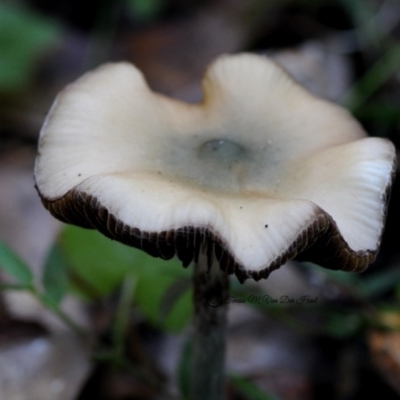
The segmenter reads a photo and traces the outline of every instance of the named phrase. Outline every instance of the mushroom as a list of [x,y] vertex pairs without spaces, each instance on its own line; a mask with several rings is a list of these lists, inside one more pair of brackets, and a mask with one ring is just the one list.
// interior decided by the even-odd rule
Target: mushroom
[[[58,96],[47,117],[41,132],[35,170],[36,186],[44,205],[57,219],[83,227],[97,229],[110,238],[143,250],[153,256],[168,259],[176,255],[186,267],[195,261],[195,327],[201,355],[195,354],[196,371],[214,370],[208,363],[223,359],[223,343],[219,343],[224,324],[224,307],[211,308],[204,298],[228,291],[227,274],[233,273],[241,280],[267,278],[270,272],[292,258],[316,262],[324,267],[349,271],[363,271],[375,258],[379,247],[395,161],[394,147],[388,140],[368,137],[360,125],[348,112],[339,106],[316,97],[292,80],[286,72],[266,57],[248,54],[219,57],[207,70],[203,83],[204,100],[199,104],[188,104],[151,92],[138,69],[125,62],[107,64],[85,75],[69,86]],[[194,387],[198,388],[213,379],[205,372],[206,377],[199,383],[194,377]],[[206,390],[200,398],[221,398]],[[221,379],[215,386],[221,394]]]

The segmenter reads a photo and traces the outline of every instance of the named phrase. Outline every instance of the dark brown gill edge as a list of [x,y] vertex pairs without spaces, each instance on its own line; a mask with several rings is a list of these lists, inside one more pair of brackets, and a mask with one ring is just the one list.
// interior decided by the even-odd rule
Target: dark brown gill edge
[[[313,262],[329,269],[357,272],[361,272],[366,269],[368,265],[374,261],[378,250],[353,251],[341,235],[335,222],[330,215],[316,205],[314,217],[311,221],[281,255],[260,271],[249,270],[235,259],[229,246],[218,234],[207,227],[184,226],[177,229],[159,232],[145,232],[125,224],[108,211],[94,196],[72,189],[59,199],[53,200],[48,200],[37,190],[45,207],[55,217],[64,222],[91,229],[96,229],[109,238],[120,242],[126,245],[140,249],[152,256],[164,259],[170,259],[176,255],[185,268],[193,261],[197,263],[201,252],[206,254],[208,267],[212,267],[214,256],[219,264],[222,271],[230,274],[234,273],[242,284],[248,277],[257,280],[267,278],[272,271],[291,259]],[[388,189],[383,196],[382,201],[388,201]]]
[[[377,245],[375,250],[368,250],[356,252],[352,250],[342,236],[335,222],[330,215],[321,209],[319,210],[331,219],[330,225],[326,232],[317,239],[312,246],[308,248],[297,257],[297,261],[310,261],[329,269],[337,270],[341,270],[349,272],[363,272],[369,265],[374,262],[379,250],[387,216],[388,207],[390,200],[392,187],[395,181],[398,162],[396,156],[392,163],[392,167],[389,180],[381,196],[381,204],[383,205],[382,222],[382,226]],[[337,262],[336,256],[339,252],[342,264]],[[336,254],[332,257],[331,252],[336,247]],[[341,247],[342,243],[346,246]]]

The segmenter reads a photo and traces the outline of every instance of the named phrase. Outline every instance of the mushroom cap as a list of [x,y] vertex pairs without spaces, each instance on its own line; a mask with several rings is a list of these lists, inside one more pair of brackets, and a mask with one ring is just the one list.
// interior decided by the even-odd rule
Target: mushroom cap
[[133,65],[124,62],[107,64],[87,73],[60,93],[52,106],[40,134],[39,151],[35,166],[36,187],[46,208],[58,219],[83,227],[97,229],[108,237],[145,251],[153,256],[168,259],[176,254],[186,267],[204,251],[210,265],[215,258],[223,270],[237,275],[239,279],[267,277],[271,271],[292,258],[316,262],[325,267],[350,271],[362,271],[375,259],[380,243],[395,163],[395,147],[386,139],[368,138],[358,122],[343,108],[314,96],[298,84],[281,68],[266,57],[248,54],[220,56],[208,69],[203,80],[204,100],[198,104],[188,104],[151,92],[140,72]]

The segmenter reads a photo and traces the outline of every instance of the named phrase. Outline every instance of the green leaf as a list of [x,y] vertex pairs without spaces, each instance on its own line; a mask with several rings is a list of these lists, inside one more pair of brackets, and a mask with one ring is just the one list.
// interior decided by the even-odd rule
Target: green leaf
[[164,292],[160,302],[159,314],[160,320],[167,326],[169,330],[179,331],[185,327],[191,318],[192,312],[192,290],[191,292],[192,282],[190,278],[183,278],[181,279],[176,279]]
[[139,251],[111,240],[102,235],[98,231],[84,229],[69,225],[63,231],[60,238],[60,242],[61,248],[74,274],[86,284],[93,289],[93,293],[86,293],[92,295],[102,296],[110,294],[118,287],[128,272],[133,271],[135,265],[142,263],[142,255]]
[[13,5],[0,4],[0,91],[6,92],[20,89],[29,83],[40,55],[47,49],[56,42],[60,35],[60,27],[50,20],[35,14],[21,7]]
[[188,281],[190,276],[190,271],[182,268],[181,264],[176,260],[172,260],[168,262],[156,261],[147,265],[141,272],[136,290],[136,300],[137,304],[148,319],[154,324],[165,329],[172,331],[178,331],[185,327],[190,319],[192,314],[192,298],[189,286],[184,283],[186,290],[182,290],[177,295],[171,292],[171,288],[176,288],[179,282]]
[[166,318],[162,320],[164,328],[169,331],[175,332],[179,332],[185,328],[190,322],[192,318],[193,312],[193,292],[191,289],[187,289],[179,298],[175,303],[173,307]]
[[47,257],[43,271],[42,280],[43,286],[45,291],[44,296],[57,304],[59,304],[68,291],[69,283],[67,271],[67,263],[58,245],[54,245],[50,251]]
[[231,374],[230,379],[231,381],[239,392],[248,400],[279,400],[276,396],[269,395],[261,390],[253,383],[248,379],[244,377],[240,376],[232,376]]
[[33,275],[28,265],[23,261],[7,246],[3,243],[0,242],[0,268],[8,274],[12,276],[21,284],[27,287],[27,288],[31,288],[33,284]]
[[30,285],[26,286],[28,285],[10,284],[0,284],[0,291],[3,290],[10,290],[14,291],[23,290],[27,290],[31,289],[31,287]]
[[[168,261],[154,258],[139,250],[121,244],[107,238],[96,231],[79,228],[72,226],[67,226],[62,233],[60,240],[61,246],[74,274],[88,286],[94,289],[97,296],[109,295],[120,285],[127,274],[132,274],[135,280],[135,302],[149,321],[158,326],[173,331],[178,331],[184,327],[190,319],[192,311],[191,291],[182,291],[177,297],[170,292],[174,303],[169,307],[169,301],[165,294],[177,280],[188,279],[192,272],[183,268],[178,260],[173,259]],[[164,302],[168,303],[162,306]]]

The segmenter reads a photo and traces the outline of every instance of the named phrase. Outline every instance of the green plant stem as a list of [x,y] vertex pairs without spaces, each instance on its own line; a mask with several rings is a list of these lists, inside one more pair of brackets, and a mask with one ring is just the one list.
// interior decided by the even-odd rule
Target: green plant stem
[[191,387],[191,400],[219,400],[224,399],[225,383],[224,369],[225,361],[226,321],[227,302],[223,300],[228,298],[229,286],[228,274],[222,272],[216,262],[208,272],[208,268],[205,255],[200,255],[198,263],[195,267],[194,276],[194,320],[192,368]]
[[362,107],[366,101],[388,81],[400,68],[400,44],[395,44],[360,78],[345,96],[342,103],[352,111],[355,111]]
[[120,359],[124,357],[124,353],[125,341],[129,323],[129,318],[130,310],[133,299],[135,285],[135,281],[133,277],[128,274],[125,278],[121,290],[121,292],[117,310],[116,311],[116,316],[113,328],[113,344],[114,348],[115,356]]
[[89,340],[89,335],[87,331],[68,316],[62,309],[57,306],[55,307],[51,307],[52,311],[68,326],[74,331],[78,334],[78,336],[85,340]]
[[88,332],[65,313],[58,304],[47,297],[41,294],[36,288],[31,288],[31,292],[45,307],[49,309],[60,319],[76,333],[82,340],[89,341],[91,340]]

